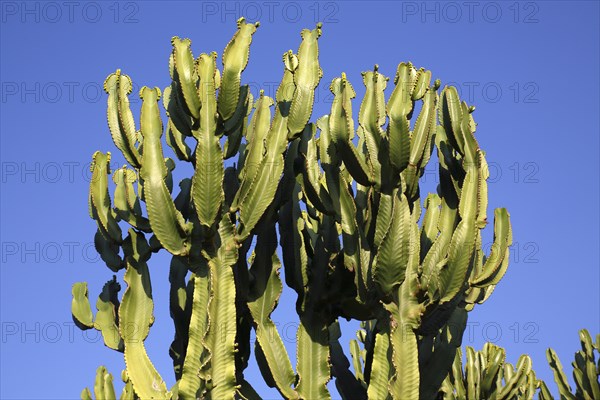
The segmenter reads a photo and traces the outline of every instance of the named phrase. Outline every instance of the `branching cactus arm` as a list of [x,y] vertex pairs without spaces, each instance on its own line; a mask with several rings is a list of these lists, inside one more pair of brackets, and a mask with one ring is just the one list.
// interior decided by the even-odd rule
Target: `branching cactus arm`
[[139,168],[141,161],[141,157],[137,147],[138,141],[134,118],[131,111],[128,97],[132,90],[132,82],[129,76],[121,74],[121,70],[117,70],[116,72],[108,76],[104,83],[104,90],[108,95],[107,118],[112,137],[115,144],[123,154],[126,160],[134,167]]
[[216,89],[216,53],[209,54],[201,54],[197,63],[197,70],[200,81],[198,93],[202,106],[200,112],[201,117],[199,129],[193,131],[193,135],[198,141],[195,154],[196,166],[192,182],[192,194],[194,206],[200,222],[205,228],[211,228],[218,216],[224,197],[222,185],[224,177],[223,154],[219,141],[219,136],[217,130]]
[[315,91],[323,75],[318,60],[319,53],[318,46],[318,40],[322,33],[322,23],[318,23],[314,30],[305,29],[301,31],[302,42],[298,50],[298,57],[297,66],[293,72],[294,89],[289,118],[289,131],[291,135],[302,132],[311,117],[315,95]]
[[150,360],[145,349],[144,342],[154,321],[152,293],[149,271],[146,263],[150,254],[150,249],[142,234],[130,230],[128,238],[126,242],[127,268],[124,279],[128,286],[123,296],[119,314],[119,330],[125,346],[124,355],[129,378],[137,395],[141,398],[167,398],[168,392],[164,381]]
[[158,88],[151,89],[144,86],[140,91],[140,96],[143,101],[141,115],[141,130],[144,141],[144,149],[140,174],[144,182],[144,194],[148,216],[153,231],[162,245],[170,252],[175,255],[186,255],[189,251],[189,225],[184,220],[180,212],[176,209],[165,181],[168,171],[163,154],[161,139],[163,128],[157,103],[161,93]]
[[252,41],[252,37],[259,25],[258,21],[256,24],[246,23],[243,17],[237,21],[238,29],[234,36],[225,48],[223,55],[223,64],[224,68],[221,83],[221,88],[218,101],[218,109],[219,113],[224,120],[229,120],[233,115],[237,105],[240,94],[240,90],[241,74],[246,67],[248,62],[250,45]]

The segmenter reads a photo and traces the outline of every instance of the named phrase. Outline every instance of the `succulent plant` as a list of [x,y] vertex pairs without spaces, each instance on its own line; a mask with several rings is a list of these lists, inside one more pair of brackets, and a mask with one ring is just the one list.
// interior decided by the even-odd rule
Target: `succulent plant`
[[[217,53],[193,55],[190,40],[173,37],[169,69],[172,84],[163,90],[143,86],[139,94],[142,100],[139,129],[130,110],[131,79],[119,70],[109,75],[104,84],[108,97],[108,122],[113,141],[130,165],[110,172],[110,153],[94,153],[89,197],[90,215],[97,223],[95,247],[113,273],[124,272],[125,291],[119,303],[117,277],[107,283],[97,303],[98,312],[93,317],[85,282],[74,284],[72,314],[80,329],[101,329],[106,346],[125,354],[124,398],[258,398],[243,373],[253,352],[266,383],[287,399],[330,399],[327,383],[333,376],[342,398],[434,398],[450,384],[462,384],[462,378],[448,381],[448,373],[457,359],[468,312],[488,298],[507,270],[512,235],[509,213],[501,208],[494,211],[494,243],[488,256],[482,250],[481,230],[487,225],[487,162],[475,138],[474,108],[460,100],[456,89],[432,80],[432,72],[402,61],[392,82],[375,67],[361,76],[366,90],[355,121],[352,108],[356,92],[344,72],[330,83],[333,99],[330,112],[311,123],[315,93],[323,74],[318,59],[322,25],[302,30],[298,52],[284,52],[281,82],[274,99],[261,92],[256,100],[241,80],[257,25],[239,19],[234,36],[224,49],[222,72],[217,65]],[[144,343],[154,319],[149,260],[159,250],[170,252],[170,308],[176,333],[169,349],[177,383],[169,389],[146,353]],[[271,316],[283,289],[281,266],[286,284],[297,293],[297,361],[295,370]],[[339,342],[339,318],[362,320],[363,327],[351,348],[354,374]],[[419,181],[432,155],[440,162],[438,191],[421,198]],[[94,391],[97,398],[111,398],[112,377],[100,368]],[[178,163],[190,163],[194,172],[174,188],[172,172]],[[178,160],[164,157],[162,134]],[[521,388],[521,377],[516,385],[505,369],[506,386]],[[168,118],[165,130],[159,106],[161,99]],[[250,345],[250,330],[257,332],[254,350]],[[111,173],[115,187],[111,198],[109,177]]]

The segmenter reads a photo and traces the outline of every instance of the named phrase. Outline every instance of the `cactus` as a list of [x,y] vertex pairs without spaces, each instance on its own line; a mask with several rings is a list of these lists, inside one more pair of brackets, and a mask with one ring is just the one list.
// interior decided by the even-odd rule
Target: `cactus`
[[[506,353],[504,349],[490,343],[486,343],[481,351],[476,351],[470,347],[466,347],[466,364],[464,368],[461,350],[457,351],[451,368],[444,380],[436,399],[532,399],[537,392],[539,400],[550,400],[554,398],[545,382],[536,378],[530,357],[522,354],[515,367],[506,362]],[[573,375],[576,386],[575,393],[571,389],[561,363],[556,354],[550,347],[547,352],[548,362],[554,374],[554,378],[558,388],[559,398],[564,399],[595,399],[600,398],[600,362],[598,358],[600,351],[600,334],[594,343],[588,331],[584,329],[579,332],[582,349],[575,353],[575,360],[573,364]]]
[[515,399],[532,400],[541,382],[536,378],[530,357],[526,355],[522,355],[515,366],[505,361],[505,350],[490,343],[486,343],[481,351],[476,351],[470,347],[466,347],[466,364],[463,371],[462,358],[460,349],[456,354],[451,370],[443,382],[439,397],[443,399]]
[[[113,377],[103,365],[97,368],[93,391],[94,396],[88,388],[83,389],[80,396],[82,400],[93,400],[94,398],[97,400],[116,400],[116,396],[113,381]],[[138,398],[134,393],[132,384],[125,370],[124,370],[121,375],[124,385],[123,389],[119,398],[121,400],[133,400]]]
[[[587,329],[583,329],[579,331],[580,342],[582,349],[575,353],[575,359],[572,363],[573,369],[573,376],[576,386],[576,390],[574,394],[564,373],[562,365],[554,350],[550,348],[547,351],[547,360],[554,374],[554,378],[558,388],[559,398],[564,399],[596,399],[600,398],[600,334],[596,336],[595,343]],[[540,400],[550,400],[554,398],[551,394],[546,384],[542,381],[539,397]]]
[[[120,303],[117,276],[107,283],[98,301],[95,319],[90,306],[85,281],[73,285],[72,316],[81,329],[101,329],[107,346],[125,354],[124,398],[254,398],[258,395],[242,374],[253,351],[265,381],[287,399],[331,398],[327,384],[333,378],[343,398],[435,398],[441,388],[463,385],[462,378],[446,378],[457,359],[468,312],[486,300],[507,271],[512,234],[508,212],[501,208],[494,211],[494,243],[488,256],[481,249],[481,231],[487,224],[487,163],[475,137],[474,108],[459,100],[456,89],[432,80],[432,72],[403,61],[398,67],[392,86],[377,66],[362,75],[366,91],[355,122],[352,107],[356,93],[345,72],[330,83],[333,100],[330,112],[310,123],[316,90],[323,74],[319,62],[318,38],[322,35],[323,24],[302,31],[297,55],[291,49],[283,54],[282,78],[274,100],[261,91],[256,101],[241,80],[258,25],[239,20],[236,33],[223,52],[223,71],[218,71],[216,52],[193,56],[191,40],[174,37],[169,62],[171,85],[163,90],[143,86],[139,94],[143,100],[138,131],[130,108],[131,79],[119,70],[107,77],[104,87],[108,95],[108,123],[113,140],[130,166],[109,171],[110,153],[94,153],[89,197],[90,215],[97,223],[95,246],[110,270],[121,275],[126,287]],[[170,253],[170,309],[176,331],[169,350],[177,383],[169,389],[146,353],[144,343],[154,319],[150,272],[152,255],[162,249]],[[297,293],[296,310],[299,317],[295,370],[271,317],[283,289],[282,265],[286,284]],[[354,374],[340,344],[339,318],[360,320],[363,328],[351,346]],[[434,151],[439,161],[440,183],[436,192],[421,199],[419,180]],[[529,368],[526,360],[518,363],[518,374],[505,368],[506,388],[493,387],[510,397],[525,385],[520,372]],[[177,163],[163,152],[162,135],[180,163],[190,163],[194,174],[182,180],[174,194],[173,173]],[[95,397],[111,397],[111,377],[102,369]],[[254,351],[250,348],[250,329],[257,333]],[[160,97],[168,119],[164,124],[159,109]],[[115,188],[111,199],[108,175],[112,173]],[[237,163],[226,166],[225,160],[237,156]],[[419,114],[414,116],[415,103],[422,102]],[[88,390],[81,397],[92,398]]]

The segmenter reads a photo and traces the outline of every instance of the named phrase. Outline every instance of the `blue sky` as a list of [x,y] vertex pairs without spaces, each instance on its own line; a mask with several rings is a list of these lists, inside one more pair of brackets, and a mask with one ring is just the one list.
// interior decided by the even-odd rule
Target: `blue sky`
[[[363,91],[360,73],[378,64],[383,74],[392,77],[399,62],[408,60],[432,70],[434,78],[456,85],[465,100],[476,106],[477,137],[490,165],[489,208],[507,207],[512,217],[514,237],[511,266],[491,298],[471,313],[463,344],[480,348],[487,339],[507,348],[508,360],[515,363],[521,353],[531,354],[538,377],[551,380],[544,349],[553,346],[568,369],[579,344],[577,330],[587,327],[593,335],[600,332],[599,264],[599,3],[594,1],[454,2],[421,1],[281,2],[102,1],[48,2],[1,1],[0,6],[1,100],[1,258],[0,279],[1,358],[0,399],[77,399],[83,386],[92,386],[96,367],[103,363],[117,379],[124,365],[121,355],[105,347],[95,331],[81,332],[73,325],[70,314],[71,283],[88,280],[92,300],[112,275],[93,250],[94,222],[86,214],[90,156],[97,150],[113,152],[114,168],[124,164],[109,135],[105,115],[105,97],[101,85],[107,75],[119,67],[132,77],[135,87],[169,85],[168,62],[171,36],[190,37],[195,54],[217,50],[219,55],[235,30],[235,20],[241,15],[261,22],[252,45],[250,63],[242,78],[256,95],[260,87],[271,95],[281,75],[281,54],[300,45],[300,29],[324,22],[319,58],[325,75],[318,90],[313,119],[329,111],[328,85],[331,79],[345,71],[358,93],[357,108]],[[174,383],[168,351],[173,326],[168,311],[168,255],[162,254],[151,259],[156,321],[147,343],[151,358],[170,386]],[[274,317],[294,361],[295,319],[292,290],[287,287]],[[266,387],[253,364],[246,375],[265,398],[279,398],[277,392]],[[424,188],[435,187],[435,165],[430,165]],[[355,325],[346,326],[343,346],[354,336]],[[132,96],[133,112],[138,116],[140,101]],[[492,226],[484,233],[484,242],[491,242]]]

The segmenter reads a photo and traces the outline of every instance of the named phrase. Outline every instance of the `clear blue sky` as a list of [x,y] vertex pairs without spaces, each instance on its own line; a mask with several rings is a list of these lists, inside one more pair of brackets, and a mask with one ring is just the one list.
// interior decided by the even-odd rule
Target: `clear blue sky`
[[[320,60],[324,73],[313,116],[329,112],[328,86],[331,79],[345,71],[361,97],[363,90],[360,73],[379,63],[381,72],[392,77],[399,62],[408,60],[432,70],[434,78],[457,85],[468,103],[476,105],[477,136],[491,166],[490,209],[506,206],[512,217],[515,241],[509,271],[489,301],[471,314],[464,344],[480,348],[487,338],[507,348],[509,362],[515,362],[521,352],[531,354],[539,377],[552,379],[543,352],[552,345],[568,369],[579,344],[577,330],[586,326],[594,334],[600,332],[599,321],[599,3],[594,1],[462,2],[381,1],[359,2],[224,2],[111,1],[41,2],[1,1],[1,13],[1,246],[1,399],[76,399],[84,386],[92,386],[96,367],[103,363],[118,378],[123,365],[122,355],[105,348],[93,330],[83,333],[73,326],[70,314],[71,283],[88,280],[92,301],[112,274],[99,260],[93,248],[94,222],[87,216],[88,166],[94,150],[112,151],[116,167],[124,163],[109,136],[105,115],[105,96],[100,86],[107,75],[117,68],[132,76],[136,86],[167,86],[171,36],[191,37],[194,53],[222,50],[235,30],[237,16],[262,21],[252,46],[250,63],[243,77],[255,94],[261,86],[269,95],[281,75],[281,54],[299,46],[301,29],[324,21]],[[156,321],[147,342],[150,355],[169,385],[174,383],[168,349],[173,334],[168,309],[168,256],[164,254],[151,259]],[[294,360],[295,298],[287,287],[274,316]],[[254,364],[246,374],[265,398],[279,398],[278,394],[264,385]],[[343,346],[355,333],[347,328]],[[136,116],[141,102],[132,96]],[[491,240],[491,225],[486,231],[484,242]]]

